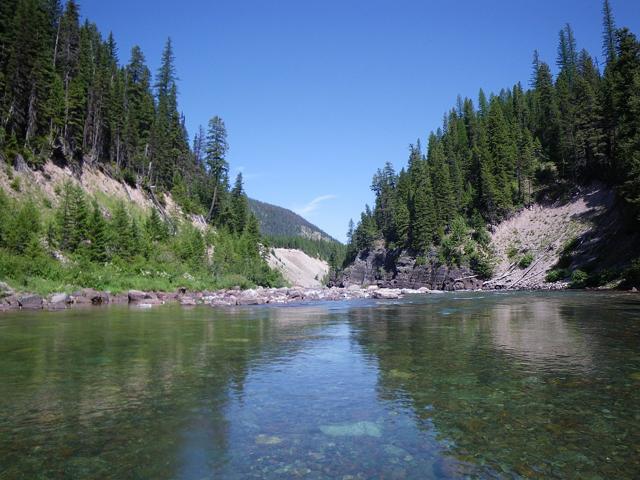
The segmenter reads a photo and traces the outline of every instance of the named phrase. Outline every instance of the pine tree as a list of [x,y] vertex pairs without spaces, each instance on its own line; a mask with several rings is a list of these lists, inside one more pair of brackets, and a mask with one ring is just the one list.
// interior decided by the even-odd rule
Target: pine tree
[[244,191],[242,173],[238,173],[231,194],[231,219],[230,224],[232,231],[240,234],[244,231],[247,224],[249,213],[248,199]]
[[161,186],[170,189],[175,172],[186,164],[188,145],[185,138],[181,122],[181,117],[177,109],[177,80],[174,63],[175,59],[171,39],[168,38],[162,53],[161,65],[158,70],[154,87],[156,92],[156,113],[150,136],[150,142],[153,164],[153,171],[147,173]]
[[416,186],[414,191],[411,212],[411,227],[409,235],[412,248],[415,252],[425,253],[433,243],[437,228],[437,218],[433,199],[434,195],[429,175],[425,173]]
[[500,102],[495,96],[491,102],[489,114],[487,118],[487,132],[488,146],[493,158],[492,176],[496,179],[496,183],[498,197],[496,199],[499,208],[505,210],[511,209],[512,203],[511,199],[512,195],[511,180],[514,174],[516,161],[517,149],[508,124],[504,117]]
[[535,122],[536,128],[536,134],[541,140],[546,152],[546,156],[562,167],[562,163],[561,156],[559,152],[559,118],[560,114],[558,109],[556,96],[551,73],[548,65],[544,62],[540,62],[539,67],[536,73],[536,92],[538,117]]
[[489,109],[489,104],[483,89],[480,89],[478,98],[479,100],[479,116],[483,118],[487,116]]
[[209,122],[206,143],[205,155],[205,160],[212,188],[211,204],[206,219],[211,220],[215,211],[217,198],[223,181],[227,174],[229,166],[225,158],[228,148],[226,128],[223,120],[219,116],[214,116]]
[[48,119],[44,118],[50,85],[52,81],[51,62],[51,23],[39,0],[20,0],[17,4],[13,21],[4,41],[7,50],[1,54],[6,63],[3,67],[5,89],[1,110],[3,114],[2,122],[7,135],[15,134],[20,142],[29,147],[30,142],[48,123]]
[[614,166],[617,178],[623,183],[623,194],[628,201],[640,207],[640,43],[628,29],[624,28],[617,31],[617,59],[611,67],[612,89],[612,96],[616,122],[616,144],[614,160]]
[[587,52],[583,50],[580,55],[578,74],[575,84],[573,102],[575,113],[576,132],[575,141],[574,178],[588,177],[592,178],[597,176],[601,173],[601,169],[606,166],[605,158],[606,144],[603,127],[602,107],[599,94],[601,80],[595,64]]
[[73,252],[77,250],[80,246],[88,237],[89,214],[84,193],[81,187],[69,182],[64,184],[60,205],[56,215],[58,231],[60,232],[60,248]]
[[89,220],[88,229],[88,238],[90,242],[89,251],[90,259],[95,262],[103,263],[109,260],[108,249],[108,245],[109,241],[108,237],[107,224],[103,216],[99,206],[96,201],[93,201],[92,208],[92,212]]
[[[353,219],[350,219],[348,224],[347,237],[347,241],[349,245],[353,242],[354,232],[355,225],[354,224]],[[0,203],[1,207],[2,203]]]
[[606,60],[606,64],[608,65],[614,62],[616,58],[616,28],[612,10],[610,4],[609,0],[604,0],[603,5],[603,37],[602,52],[603,56]]
[[14,215],[9,216],[9,221],[4,234],[4,242],[7,247],[17,254],[24,254],[30,244],[35,241],[39,241],[39,235],[42,229],[41,221],[39,212],[33,201],[29,200],[21,205],[17,210]]
[[429,151],[433,190],[434,206],[436,213],[437,229],[444,229],[450,222],[453,218],[456,208],[456,203],[452,185],[449,167],[446,162],[443,149],[442,142],[436,140],[432,137],[429,142],[430,146]]
[[129,259],[133,254],[133,243],[131,223],[130,217],[123,203],[118,203],[113,212],[111,221],[109,226],[111,231],[110,233],[111,249],[116,255],[123,259]]
[[168,236],[168,231],[166,225],[159,215],[156,209],[153,208],[145,223],[145,230],[148,237],[152,242],[159,242],[165,240]]

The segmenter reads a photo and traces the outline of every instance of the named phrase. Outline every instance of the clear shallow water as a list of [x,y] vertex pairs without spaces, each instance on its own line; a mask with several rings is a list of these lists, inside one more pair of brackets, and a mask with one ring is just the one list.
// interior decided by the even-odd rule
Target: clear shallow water
[[229,310],[165,308],[138,310],[118,307],[60,312],[19,313],[0,316],[0,479],[75,478],[151,478],[155,479],[252,478],[422,478],[547,478],[628,479],[640,477],[640,298],[636,294],[555,293],[447,294],[410,298],[396,303],[367,301],[274,308],[264,307]]

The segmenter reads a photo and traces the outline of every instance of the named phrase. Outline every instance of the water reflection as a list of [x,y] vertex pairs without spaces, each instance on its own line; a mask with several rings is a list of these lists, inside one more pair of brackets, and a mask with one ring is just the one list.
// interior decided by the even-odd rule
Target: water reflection
[[[420,418],[431,422],[443,443],[451,442],[451,453],[459,460],[481,466],[488,464],[499,476],[537,478],[634,478],[640,469],[637,454],[640,450],[639,376],[640,360],[637,349],[640,324],[621,314],[623,298],[519,294],[484,298],[468,295],[455,301],[445,298],[416,308],[408,305],[391,306],[377,311],[352,311],[350,317],[358,327],[357,339],[379,362],[381,399],[405,399]],[[611,341],[614,337],[627,337],[625,342]],[[640,304],[634,303],[635,319]]]
[[0,316],[0,478],[371,478],[548,477],[631,478],[640,470],[640,394],[640,353],[640,304],[615,295],[602,302],[587,295],[491,295],[459,294],[415,298],[394,304],[370,301],[275,308],[243,308],[227,310],[164,308],[144,312],[121,308]]
[[538,369],[551,369],[557,367],[561,370],[566,370],[572,367],[587,374],[592,364],[589,337],[575,325],[571,323],[571,318],[575,318],[575,312],[568,313],[560,300],[541,297],[525,302],[505,302],[493,307],[490,312],[493,341],[497,348],[512,356],[514,362],[521,362],[530,365],[534,371]]

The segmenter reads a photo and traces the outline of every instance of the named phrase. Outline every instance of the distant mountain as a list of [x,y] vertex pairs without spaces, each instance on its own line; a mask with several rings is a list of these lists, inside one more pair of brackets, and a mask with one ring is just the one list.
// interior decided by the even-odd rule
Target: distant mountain
[[328,242],[338,242],[334,238],[296,213],[288,209],[264,202],[253,199],[249,199],[249,204],[252,211],[257,217],[259,221],[262,234],[271,237],[300,237],[315,240],[324,240]]

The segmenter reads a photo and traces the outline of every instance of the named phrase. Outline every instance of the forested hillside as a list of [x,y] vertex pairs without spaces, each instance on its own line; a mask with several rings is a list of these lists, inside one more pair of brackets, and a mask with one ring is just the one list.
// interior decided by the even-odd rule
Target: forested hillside
[[291,210],[261,201],[249,199],[249,207],[258,220],[261,232],[269,246],[301,250],[313,257],[322,259],[328,262],[332,269],[337,269],[343,263],[346,252],[346,247],[322,230]]
[[260,229],[263,235],[271,237],[300,237],[314,240],[337,241],[316,226],[291,210],[282,207],[252,199],[249,199],[249,205],[251,210],[258,219],[260,225]]
[[430,135],[425,151],[418,140],[411,148],[407,167],[398,172],[388,163],[374,175],[371,187],[376,196],[373,208],[367,206],[356,226],[350,224],[348,265],[360,253],[382,240],[388,248],[407,249],[421,263],[468,265],[481,277],[490,278],[494,265],[487,226],[496,224],[531,202],[543,191],[567,191],[596,180],[612,186],[631,209],[640,210],[640,42],[627,28],[616,28],[609,2],[605,0],[603,10],[603,51],[599,63],[588,52],[580,49],[571,26],[567,24],[560,32],[555,77],[549,64],[534,51],[532,76],[528,90],[520,84],[488,96],[481,89],[476,100],[458,97],[456,106],[445,114],[443,125]]
[[[229,148],[224,121],[216,115],[194,134],[191,147],[183,116],[178,105],[178,89],[172,40],[166,40],[159,70],[152,76],[140,47],[133,47],[130,53],[120,52],[112,35],[103,36],[96,25],[87,20],[80,22],[79,6],[71,0],[63,7],[58,0],[3,0],[0,4],[0,147],[7,179],[14,177],[14,167],[43,171],[49,161],[72,171],[76,181],[57,186],[54,197],[32,197],[19,183],[21,176],[12,180],[10,191],[0,194],[2,214],[0,229],[0,276],[29,289],[37,277],[64,286],[99,286],[110,281],[89,275],[103,265],[113,265],[119,279],[136,277],[150,271],[172,278],[163,286],[173,286],[197,277],[201,286],[228,282],[272,284],[279,281],[264,261],[257,221],[250,211],[240,174],[231,187],[226,156]],[[185,214],[200,214],[216,231],[193,229],[189,222],[149,213],[146,218],[135,218],[124,204],[112,205],[77,188],[85,168],[95,169],[144,193],[161,213],[166,192]],[[29,258],[42,259],[40,267]],[[67,259],[63,262],[53,261],[53,256]]]

